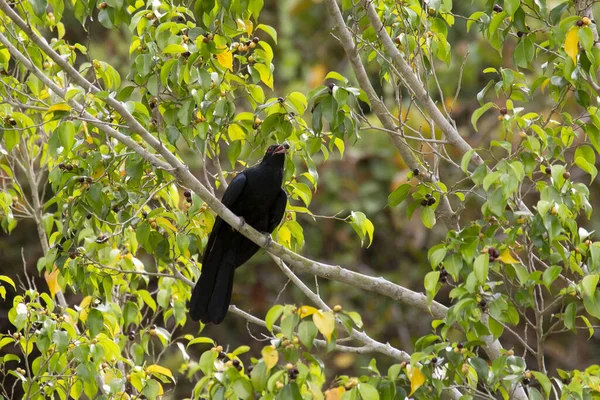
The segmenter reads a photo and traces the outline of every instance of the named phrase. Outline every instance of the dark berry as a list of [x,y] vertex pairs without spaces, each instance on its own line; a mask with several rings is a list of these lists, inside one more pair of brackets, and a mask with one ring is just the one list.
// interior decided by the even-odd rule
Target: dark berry
[[508,112],[507,108],[503,107],[499,109],[499,111],[501,115],[506,115]]
[[550,175],[552,171],[551,167],[546,167],[545,169],[545,173],[549,175],[549,173]]
[[187,52],[183,52],[182,55],[181,53],[182,57],[187,58],[192,54],[188,51],[185,51]]
[[279,103],[283,103],[284,102],[284,98],[282,97],[278,97],[277,100]]
[[184,191],[184,196],[187,198],[191,197],[192,194],[190,190],[188,189]]
[[436,199],[434,197],[430,197],[427,201],[428,205],[432,205],[436,203]]
[[260,39],[257,37],[255,37],[251,40],[255,43],[258,43]]
[[63,163],[61,163],[57,166],[61,169],[64,170],[66,167],[67,166]]
[[425,207],[426,206],[428,205],[428,200],[424,199],[421,201],[421,206]]
[[120,208],[118,205],[114,205],[112,208],[113,211],[115,212],[119,212]]
[[70,165],[66,165],[66,167],[65,167],[67,171],[69,171],[73,170],[73,166],[69,164]]
[[413,172],[414,176],[419,176],[420,172],[418,168],[414,169]]
[[519,31],[518,30],[517,35],[520,39],[523,35],[525,35],[525,32]]
[[448,277],[447,279],[447,275],[440,275],[439,281],[443,284],[447,283]]
[[193,201],[194,200],[190,197],[186,197],[186,201],[189,203],[192,203]]
[[221,351],[218,356],[218,358],[222,360],[226,358],[227,358],[227,354],[225,352]]
[[72,252],[69,254],[69,258],[71,259],[75,259],[77,256],[78,255],[74,252]]
[[426,195],[425,193],[425,198],[429,198],[432,196],[430,195],[432,194],[428,193]]
[[462,342],[458,342],[457,344],[457,348],[460,349],[464,348],[463,347],[463,343]]
[[86,180],[87,183],[89,184],[93,183],[93,179],[91,177],[87,177]]
[[146,211],[142,211],[142,217],[145,218],[149,215],[148,214]]
[[136,335],[135,331],[131,330],[133,331],[130,331],[128,337],[130,341],[134,341],[136,337]]
[[434,357],[431,359],[431,363],[436,364],[437,364],[438,360],[437,357]]
[[522,382],[523,382],[524,385],[529,385],[530,381],[530,379],[526,378],[524,378]]
[[85,182],[85,178],[83,177],[81,177],[78,179],[79,183],[84,183]]
[[87,219],[91,219],[92,218],[92,214],[88,214],[86,217]]
[[503,11],[503,9],[500,5],[496,4],[493,7],[493,11],[498,12],[498,13]]
[[240,361],[238,359],[234,359],[232,362],[233,365],[237,367],[238,366],[240,365]]
[[235,367],[237,371],[241,371],[243,367],[241,367],[243,366],[239,364],[235,365],[234,363],[234,367]]
[[487,305],[487,303],[485,299],[482,299],[478,304],[480,308],[485,309]]
[[584,25],[584,24],[583,20],[578,20],[576,23],[577,26],[580,27]]
[[570,178],[570,174],[568,171],[563,173],[563,177],[564,179],[568,179]]

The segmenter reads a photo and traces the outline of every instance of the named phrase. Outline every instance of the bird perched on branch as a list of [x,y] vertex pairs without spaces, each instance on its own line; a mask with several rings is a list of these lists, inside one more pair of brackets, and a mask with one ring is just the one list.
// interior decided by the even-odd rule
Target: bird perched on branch
[[[259,250],[259,246],[251,241],[221,219],[217,217],[206,246],[203,257],[201,275],[193,290],[190,302],[190,313],[192,320],[218,324],[225,318],[230,303],[235,269],[245,263]],[[277,144],[268,148],[261,163],[238,174],[231,182],[222,197],[222,203],[245,222],[260,232],[270,234],[281,221],[287,204],[287,196],[282,187],[285,157],[289,144]]]

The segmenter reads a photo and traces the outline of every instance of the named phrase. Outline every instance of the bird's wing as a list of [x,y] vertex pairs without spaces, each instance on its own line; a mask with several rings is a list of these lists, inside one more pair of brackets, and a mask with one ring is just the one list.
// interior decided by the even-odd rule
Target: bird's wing
[[[245,173],[239,173],[231,182],[224,193],[221,201],[227,208],[231,209],[238,199],[246,184],[247,179]],[[205,248],[204,255],[206,259],[206,254],[210,252],[219,233],[220,228],[225,222],[221,218],[217,216],[207,244]]]
[[281,189],[280,193],[270,211],[269,210],[268,232],[271,233],[277,226],[281,221],[285,212],[287,204],[287,195],[285,191]]

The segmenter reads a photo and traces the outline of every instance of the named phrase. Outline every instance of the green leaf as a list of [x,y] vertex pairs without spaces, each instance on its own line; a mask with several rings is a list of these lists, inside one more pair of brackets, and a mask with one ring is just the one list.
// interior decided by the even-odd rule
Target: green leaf
[[540,372],[536,371],[531,371],[532,374],[535,378],[540,384],[544,391],[546,395],[546,399],[550,397],[552,393],[552,385],[550,379],[544,374]]
[[245,400],[253,397],[254,389],[253,391],[252,385],[249,380],[245,377],[241,377],[233,383],[233,390],[236,396],[241,399]]
[[263,30],[265,32],[274,40],[275,44],[277,44],[277,34],[276,30],[272,27],[268,25],[263,24],[259,24],[256,28],[257,29]]
[[575,302],[571,302],[566,308],[564,314],[564,323],[568,330],[574,330],[575,326],[577,307]]
[[487,383],[488,382],[489,372],[489,367],[485,360],[482,359],[478,357],[474,357],[470,359],[469,358],[469,363],[472,365],[476,372],[479,378],[479,380]]
[[594,44],[594,39],[592,30],[589,26],[585,26],[580,29],[579,28],[578,35],[579,41],[583,48],[587,51],[591,51],[592,48]]
[[68,155],[71,151],[75,142],[75,129],[74,125],[72,121],[65,121],[60,124],[57,129],[57,132],[59,136],[60,142],[64,149],[63,154]]
[[474,270],[475,276],[480,284],[484,284],[486,281],[488,276],[489,262],[489,258],[488,254],[482,254],[477,257],[474,263]]
[[343,83],[346,84],[348,83],[348,80],[342,75],[335,71],[331,71],[325,76],[325,80],[329,79],[333,79]]
[[16,290],[16,286],[13,280],[9,277],[4,275],[0,275],[0,281],[3,281],[11,285],[12,286],[14,290]]
[[542,280],[544,284],[549,291],[552,284],[558,277],[562,271],[562,267],[555,265],[545,270],[543,274]]
[[102,331],[104,327],[104,316],[102,312],[94,308],[89,311],[87,318],[87,322],[89,329],[90,333],[90,337],[94,337]]
[[174,43],[169,45],[163,50],[163,54],[179,54],[187,52],[188,50],[185,46],[178,44]]
[[359,383],[357,387],[362,399],[365,400],[379,400],[379,393],[378,393],[376,388],[371,385],[367,383]]
[[401,185],[392,192],[388,197],[388,205],[392,207],[396,206],[403,202],[410,193],[412,187],[410,184],[406,183]]
[[207,376],[211,376],[212,374],[214,362],[219,354],[215,351],[210,350],[204,352],[200,358],[198,365],[201,371]]
[[594,300],[598,282],[600,276],[596,275],[588,275],[583,278],[583,279],[581,283],[583,290],[584,294],[591,299]]
[[471,119],[472,124],[476,132],[477,130],[478,132],[477,126],[477,122],[482,115],[487,111],[494,106],[494,103],[490,102],[487,103],[473,112]]
[[213,346],[215,345],[215,344],[214,340],[208,337],[198,337],[193,339],[185,346],[188,347],[195,344],[209,344]]
[[312,321],[302,321],[298,327],[298,335],[300,340],[305,347],[310,350],[316,337],[318,333],[318,329]]
[[275,323],[279,318],[284,309],[284,306],[280,305],[274,305],[268,312],[265,318],[266,327],[269,331],[273,332],[273,326]]
[[422,208],[421,214],[421,218],[423,223],[426,227],[431,229],[436,223],[436,220],[435,213],[432,207],[428,206],[426,206]]
[[424,287],[426,291],[428,299],[431,302],[437,292],[437,285],[439,281],[440,273],[439,271],[432,271],[427,273],[424,280]]
[[48,4],[47,0],[28,0],[31,5],[34,12],[37,17],[42,18],[45,13],[48,6]]

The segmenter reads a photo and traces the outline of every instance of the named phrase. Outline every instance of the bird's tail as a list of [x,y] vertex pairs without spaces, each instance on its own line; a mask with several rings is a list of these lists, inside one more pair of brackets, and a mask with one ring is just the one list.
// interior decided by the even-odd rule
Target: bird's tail
[[203,261],[201,275],[193,290],[192,296],[190,302],[190,312],[191,318],[195,321],[201,320],[204,323],[211,323],[218,324],[223,321],[227,313],[231,298],[237,252],[235,244],[224,240],[217,240]]

